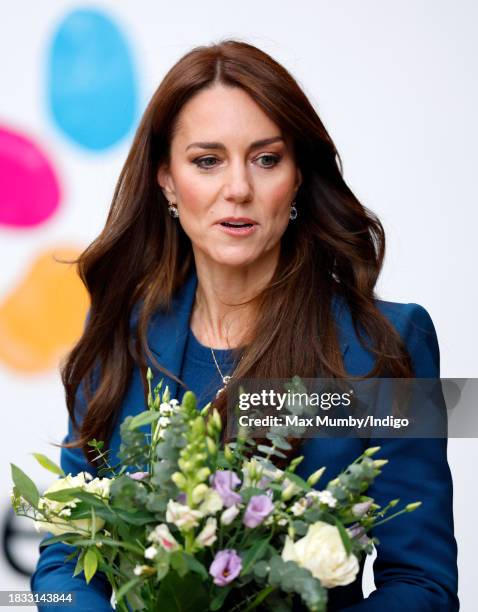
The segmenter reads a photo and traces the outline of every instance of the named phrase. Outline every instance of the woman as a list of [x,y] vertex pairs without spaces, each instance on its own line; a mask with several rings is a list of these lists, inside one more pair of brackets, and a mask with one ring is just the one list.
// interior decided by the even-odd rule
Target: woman
[[[145,366],[152,365],[156,381],[162,376],[176,398],[188,387],[199,395],[201,405],[212,399],[223,413],[227,394],[218,392],[232,374],[235,378],[340,377],[350,376],[439,377],[439,351],[433,323],[425,309],[415,304],[398,304],[376,300],[374,289],[384,256],[384,235],[380,221],[360,204],[343,180],[335,146],[310,102],[289,73],[264,52],[243,42],[229,41],[192,50],[168,72],[146,109],[117,186],[104,230],[79,258],[80,274],[91,296],[91,308],[84,332],[61,371],[70,415],[69,430],[61,456],[64,472],[94,471],[86,442],[93,438],[107,441],[114,458],[119,446],[118,424],[128,414],[142,410]],[[412,516],[375,529],[381,543],[374,569],[377,590],[364,601],[360,575],[354,584],[331,591],[330,610],[448,612],[458,609],[455,541],[453,536],[452,483],[446,456],[446,440],[380,439],[310,439],[299,451],[306,456],[300,471],[305,476],[324,464],[333,475],[362,453],[365,446],[380,445],[390,464],[369,493],[381,504],[399,496],[404,504],[419,499],[424,506]],[[77,609],[109,610],[110,590],[99,575],[87,587],[81,575],[72,579],[73,562],[63,562],[70,549],[60,543],[44,549],[31,583],[34,590],[77,590]]]

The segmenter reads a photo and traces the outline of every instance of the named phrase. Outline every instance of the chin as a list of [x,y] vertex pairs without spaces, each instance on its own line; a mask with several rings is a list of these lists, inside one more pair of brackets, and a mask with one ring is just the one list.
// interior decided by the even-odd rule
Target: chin
[[216,263],[227,266],[234,267],[242,267],[254,264],[258,258],[256,254],[240,252],[235,253],[231,252],[226,253],[215,253],[210,256]]

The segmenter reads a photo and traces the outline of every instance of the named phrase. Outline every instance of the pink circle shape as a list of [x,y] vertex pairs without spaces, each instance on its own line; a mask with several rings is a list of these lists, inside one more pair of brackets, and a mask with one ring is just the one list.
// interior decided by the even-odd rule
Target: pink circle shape
[[30,227],[39,225],[55,213],[59,205],[60,197],[60,191],[59,182],[52,166],[46,156],[34,142],[22,135],[0,126],[0,224],[16,227]]

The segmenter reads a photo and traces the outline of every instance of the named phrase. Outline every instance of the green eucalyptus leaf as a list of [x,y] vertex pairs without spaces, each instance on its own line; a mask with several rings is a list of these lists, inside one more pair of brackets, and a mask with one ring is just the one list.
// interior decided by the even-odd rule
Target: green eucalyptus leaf
[[266,455],[271,455],[276,456],[282,458],[287,458],[286,455],[273,447],[268,446],[264,445],[258,445],[257,447],[257,451]]
[[290,450],[292,447],[288,441],[284,438],[275,434],[267,433],[266,438],[270,440],[274,446],[283,450]]

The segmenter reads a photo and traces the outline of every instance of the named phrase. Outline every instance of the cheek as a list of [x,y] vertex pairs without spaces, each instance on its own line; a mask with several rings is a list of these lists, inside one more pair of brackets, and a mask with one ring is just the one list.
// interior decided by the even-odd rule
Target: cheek
[[189,168],[188,165],[177,169],[175,176],[175,186],[180,206],[184,212],[198,212],[204,210],[210,198],[211,192],[211,187],[203,177],[198,177],[194,168]]
[[278,221],[289,215],[289,209],[292,202],[291,192],[293,188],[290,178],[288,177],[282,180],[277,182],[269,187],[263,201],[265,202],[267,213]]

